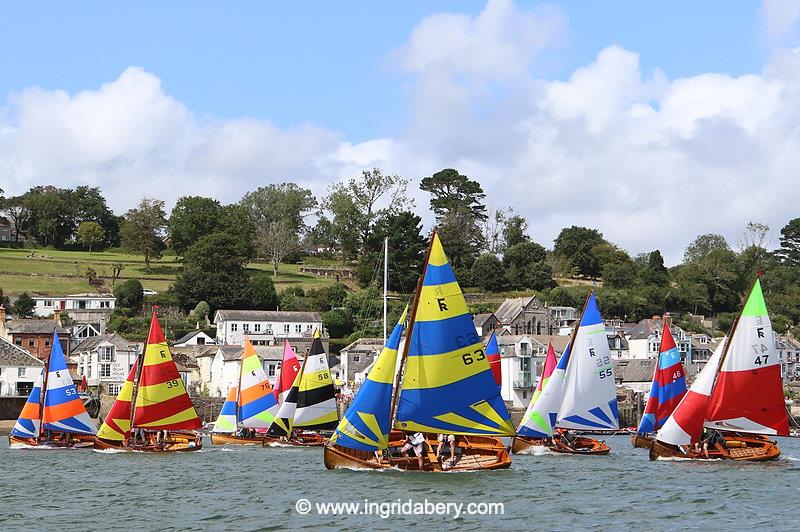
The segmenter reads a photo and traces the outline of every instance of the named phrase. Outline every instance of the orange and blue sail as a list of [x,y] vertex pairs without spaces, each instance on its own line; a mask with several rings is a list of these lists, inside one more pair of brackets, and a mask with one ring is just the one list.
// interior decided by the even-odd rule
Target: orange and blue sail
[[37,378],[34,385],[12,430],[10,435],[21,438],[36,438],[39,436],[41,427],[41,395],[42,391],[44,370],[42,370]]
[[417,300],[410,336],[404,375],[394,427],[401,430],[466,435],[514,435],[514,428],[480,340],[456,277],[443,249],[438,235],[434,233]]
[[238,388],[234,386],[229,390],[228,394],[213,428],[212,432],[217,433],[226,433],[231,434],[237,432],[237,406]]
[[44,398],[44,405],[42,421],[43,428],[56,431],[93,435],[97,432],[96,426],[88,414],[73,382],[72,377],[67,368],[66,362],[57,332],[54,332],[52,347],[48,369],[48,375]]
[[133,427],[151,430],[184,430],[201,428],[202,423],[197,414],[173,359],[155,312],[153,312],[135,401]]
[[138,363],[134,362],[124,383],[120,390],[114,403],[108,413],[104,422],[98,431],[97,437],[104,440],[115,441],[123,441],[130,438],[131,428],[131,412],[132,400],[137,364]]
[[249,428],[269,428],[278,410],[278,403],[256,350],[249,339],[245,338],[243,357],[242,362],[238,401],[238,421],[241,426]]
[[348,448],[365,451],[374,451],[388,448],[388,440],[391,422],[391,405],[393,385],[398,352],[406,315],[407,308],[397,323],[369,373],[331,438],[331,442]]
[[678,349],[666,321],[663,326],[659,353],[649,396],[642,419],[636,432],[643,434],[651,433],[661,428],[680,402],[687,390],[685,372]]
[[494,332],[493,332],[486,346],[486,355],[495,380],[498,386],[502,386],[501,356],[496,336]]

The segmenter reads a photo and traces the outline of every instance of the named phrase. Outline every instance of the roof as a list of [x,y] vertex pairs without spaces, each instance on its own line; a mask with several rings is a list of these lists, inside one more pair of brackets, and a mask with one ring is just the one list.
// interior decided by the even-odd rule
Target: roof
[[120,350],[135,351],[138,353],[144,344],[137,342],[128,340],[124,338],[117,333],[108,333],[87,338],[78,344],[73,351],[76,352],[85,352],[95,350],[102,344],[109,343],[113,345]]
[[247,310],[218,310],[213,321],[226,320],[251,321],[282,322],[322,322],[322,318],[320,312],[290,311],[269,311]]
[[191,331],[182,337],[174,341],[175,344],[187,342],[196,336],[200,334],[205,334],[207,337],[212,338],[201,329],[196,329],[198,330]]
[[498,343],[500,345],[513,345],[526,338],[543,346],[546,347],[552,341],[554,350],[558,353],[562,353],[569,342],[570,336],[552,335],[517,334],[517,335],[504,332],[497,337]]
[[4,339],[0,338],[0,366],[17,367],[29,366],[42,367],[44,363],[23,349],[11,343]]
[[183,352],[177,352],[170,350],[174,361],[178,367],[179,371],[187,371],[198,368],[198,366],[195,357],[189,353]]
[[354,341],[342,349],[340,350],[347,352],[356,350],[365,351],[371,351],[377,349],[382,349],[384,342],[382,338],[371,338],[361,338]]
[[105,299],[116,299],[116,297],[111,294],[94,293],[90,293],[72,294],[66,296],[60,295],[53,295],[37,293],[36,295],[31,295],[32,299],[63,299],[80,298],[84,299],[88,298]]
[[482,313],[474,316],[473,318],[473,322],[476,327],[479,327],[485,324],[489,319],[493,317],[497,320],[497,318],[494,313]]
[[184,353],[189,354],[195,358],[212,357],[216,355],[219,346],[213,344],[197,345],[193,345],[178,347],[174,346],[170,346],[170,351],[173,353]]
[[507,298],[494,313],[498,320],[502,323],[506,324],[511,322],[522,310],[526,306],[536,297],[534,296],[528,296],[530,297]]
[[[663,327],[663,319],[645,319],[631,327],[625,325],[623,326],[624,334],[629,337],[629,340],[647,339],[654,333],[659,334]],[[673,324],[669,327],[674,337],[678,333],[683,330]]]
[[[6,328],[9,333],[28,334],[52,334],[55,327],[55,322],[51,319],[16,318],[11,320],[6,324]],[[58,334],[69,336],[69,329],[63,326],[57,328]]]
[[651,382],[653,378],[654,370],[656,362],[655,358],[651,359],[617,359],[613,360],[614,366],[614,371],[615,379],[619,382]]
[[[282,361],[283,357],[283,345],[278,345],[274,346],[253,346],[261,360],[276,361]],[[222,352],[224,362],[231,361],[237,361],[242,359],[244,348],[240,346],[222,346],[219,348]]]

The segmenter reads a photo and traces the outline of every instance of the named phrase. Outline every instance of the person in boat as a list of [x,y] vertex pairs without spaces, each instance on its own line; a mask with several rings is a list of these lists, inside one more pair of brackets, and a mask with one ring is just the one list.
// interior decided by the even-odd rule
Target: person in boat
[[404,445],[401,449],[402,456],[408,458],[410,449],[413,449],[418,459],[419,469],[423,470],[423,445],[425,441],[424,435],[419,432],[414,433],[406,433],[406,441]]
[[559,442],[571,449],[578,436],[572,433],[567,430],[560,430],[559,433]]
[[436,453],[437,458],[440,458],[441,451],[444,446],[446,442],[449,443],[450,449],[450,465],[455,464],[455,445],[456,439],[455,435],[451,434],[439,434],[437,438],[438,442]]
[[717,443],[724,447],[725,447],[725,442],[724,438],[720,432],[716,430],[712,429],[707,429],[706,437],[703,439],[702,448],[703,455],[705,458],[709,458],[709,448],[715,451]]

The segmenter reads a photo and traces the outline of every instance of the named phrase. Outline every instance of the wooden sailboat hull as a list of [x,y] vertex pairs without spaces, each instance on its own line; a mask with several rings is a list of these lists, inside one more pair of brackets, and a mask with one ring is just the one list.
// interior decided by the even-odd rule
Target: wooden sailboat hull
[[516,436],[512,439],[511,450],[512,454],[524,454],[529,452],[534,447],[542,447],[551,448],[552,446],[549,441],[542,438],[533,438],[521,436]]
[[631,443],[634,448],[651,448],[653,442],[653,438],[651,435],[647,435],[633,434],[631,437]]
[[[423,469],[420,471],[418,458],[414,456],[407,457],[393,456],[387,459],[385,455],[379,460],[370,451],[359,451],[333,444],[326,445],[324,453],[324,461],[327,469],[396,469],[407,471],[444,472],[490,470],[510,468],[511,460],[506,447],[499,438],[482,436],[458,436],[456,444],[461,453],[451,467],[446,459],[444,465],[437,460],[433,451],[437,447],[438,443],[435,437],[426,439],[427,452],[423,462]],[[402,433],[394,433],[390,436],[389,449],[402,447],[404,440]],[[449,457],[449,446],[443,449],[444,458]]]
[[778,458],[781,452],[776,443],[760,435],[734,434],[724,434],[726,445],[717,444],[715,449],[709,449],[709,457],[707,458],[700,452],[682,452],[679,447],[654,440],[650,449],[650,459],[655,460],[662,458],[675,458],[699,460],[721,460],[748,461],[766,461]]
[[609,455],[610,449],[605,442],[584,436],[576,437],[574,441],[569,445],[557,438],[553,439],[528,438],[526,437],[516,436],[512,441],[511,450],[513,454],[524,454],[529,451],[532,447],[541,446],[548,448],[550,451],[563,454],[586,455]]
[[9,434],[9,446],[12,448],[16,447],[27,448],[48,449],[73,449],[92,448],[93,444],[94,436],[73,434],[69,438],[66,442],[58,441],[38,441],[34,438],[19,438]]
[[216,445],[236,444],[241,445],[262,445],[264,439],[263,437],[247,438],[236,436],[231,434],[219,433],[212,433],[210,435],[211,444]]
[[266,436],[261,439],[262,446],[283,445],[305,447],[320,447],[325,446],[328,441],[328,437],[318,433],[312,433],[300,433],[287,440],[284,440],[278,437]]
[[202,448],[202,437],[192,432],[175,432],[169,434],[169,442],[165,445],[161,445],[151,442],[145,445],[141,444],[132,445],[126,442],[116,442],[94,438],[94,448],[101,450],[114,450],[136,452],[166,453],[171,452],[186,452],[197,451]]

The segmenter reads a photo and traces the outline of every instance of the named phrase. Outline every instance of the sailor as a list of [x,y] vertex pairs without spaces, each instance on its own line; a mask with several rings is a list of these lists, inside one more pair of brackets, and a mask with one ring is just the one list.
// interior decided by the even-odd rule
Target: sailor
[[423,470],[423,444],[425,441],[424,435],[420,432],[406,433],[406,441],[401,450],[402,455],[407,458],[409,450],[413,449],[418,459],[419,469]]
[[446,442],[449,443],[450,449],[450,460],[449,464],[450,466],[454,465],[456,461],[455,456],[455,445],[456,439],[455,435],[451,434],[439,434],[437,438],[438,442],[436,453],[436,456],[439,457],[442,450]]
[[705,458],[709,458],[709,448],[715,451],[717,443],[724,447],[725,443],[724,437],[721,435],[719,431],[712,429],[707,429],[707,434],[702,443],[703,449],[703,455]]

